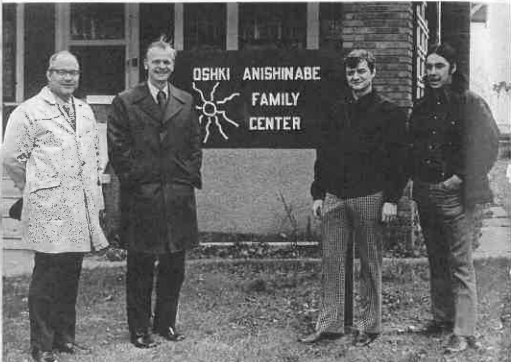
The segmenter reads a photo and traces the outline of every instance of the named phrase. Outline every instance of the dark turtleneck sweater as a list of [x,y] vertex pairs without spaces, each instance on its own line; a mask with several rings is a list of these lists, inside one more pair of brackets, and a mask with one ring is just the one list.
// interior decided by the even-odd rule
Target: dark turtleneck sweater
[[314,181],[311,187],[311,192],[313,199],[323,199],[327,192],[342,198],[350,198],[366,196],[383,191],[385,201],[392,202],[397,202],[401,196],[406,180],[406,176],[404,164],[406,160],[406,116],[399,107],[373,90],[373,91],[357,100],[350,94],[334,103],[331,108],[327,120],[321,127],[321,133],[314,170]]

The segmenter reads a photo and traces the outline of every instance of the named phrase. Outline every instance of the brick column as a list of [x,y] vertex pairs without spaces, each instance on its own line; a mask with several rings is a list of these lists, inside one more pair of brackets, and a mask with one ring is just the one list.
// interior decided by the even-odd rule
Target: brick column
[[442,42],[447,42],[453,46],[458,50],[459,61],[458,68],[468,79],[470,72],[470,2],[442,2],[441,9],[441,34]]
[[343,47],[346,55],[350,50],[357,48],[363,48],[373,52],[377,60],[376,68],[377,72],[374,83],[377,90],[403,107],[409,108],[412,104],[413,56],[413,7],[411,2],[383,2],[379,3],[343,3],[343,14],[342,31]]

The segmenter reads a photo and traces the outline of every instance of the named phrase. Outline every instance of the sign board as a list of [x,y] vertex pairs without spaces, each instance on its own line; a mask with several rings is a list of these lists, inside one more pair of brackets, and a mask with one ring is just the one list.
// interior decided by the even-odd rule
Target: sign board
[[172,82],[193,95],[202,130],[203,147],[218,148],[313,148],[316,143],[316,134],[320,124],[327,116],[329,105],[336,97],[341,97],[344,85],[342,73],[342,57],[340,53],[332,51],[294,50],[272,50],[204,52],[181,51],[178,56]]

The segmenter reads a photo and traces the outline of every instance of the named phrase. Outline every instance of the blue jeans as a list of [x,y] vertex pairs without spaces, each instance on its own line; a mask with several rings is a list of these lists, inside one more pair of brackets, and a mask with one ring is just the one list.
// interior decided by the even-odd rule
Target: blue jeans
[[442,183],[434,184],[415,181],[414,186],[413,198],[417,202],[420,220],[428,255],[430,269],[431,299],[433,319],[440,322],[452,322],[454,326],[454,334],[462,336],[474,336],[477,317],[477,301],[475,272],[472,257],[472,245],[470,232],[463,203],[463,197],[461,187],[449,188]]

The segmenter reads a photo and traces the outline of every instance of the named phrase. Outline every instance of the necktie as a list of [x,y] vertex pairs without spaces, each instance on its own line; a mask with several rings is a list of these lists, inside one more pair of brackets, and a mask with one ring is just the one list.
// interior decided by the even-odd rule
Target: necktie
[[159,91],[157,94],[157,98],[158,104],[161,110],[163,111],[165,107],[165,103],[166,97],[165,93],[163,91]]
[[73,104],[65,103],[62,106],[67,115],[73,129],[74,130],[76,130],[76,119],[74,109],[72,105]]

